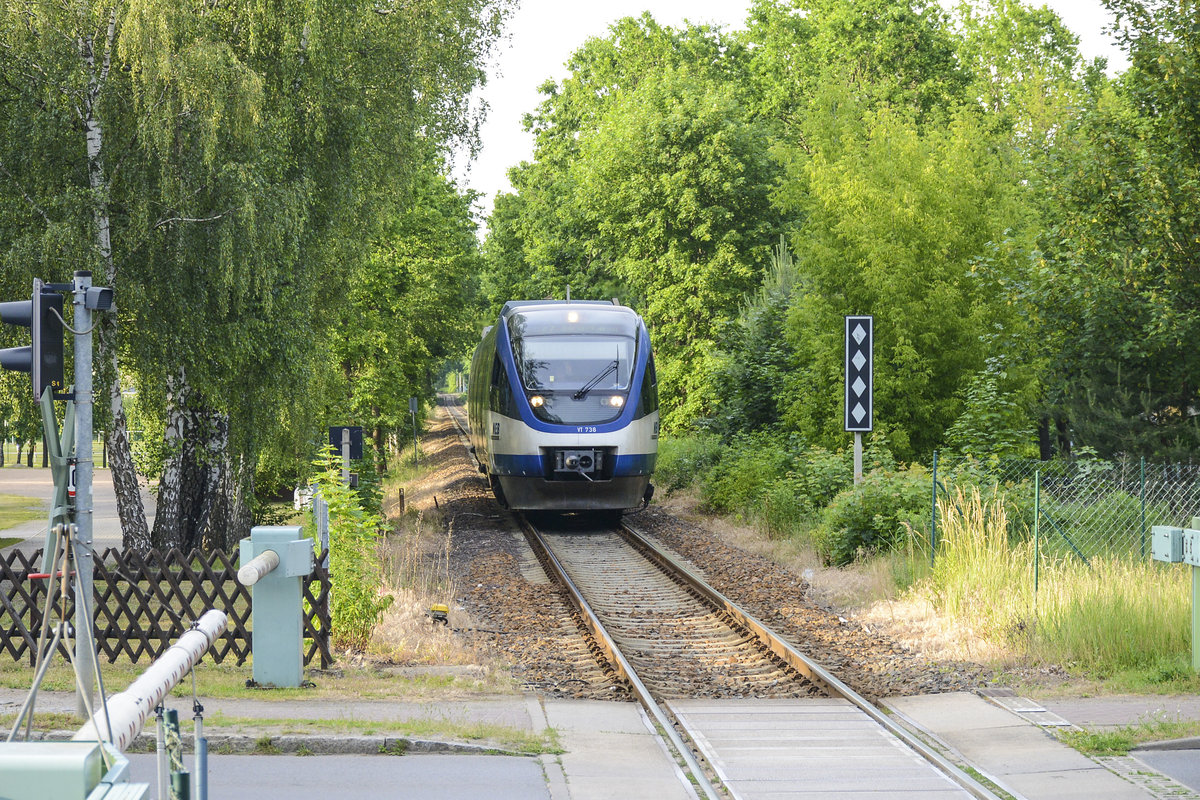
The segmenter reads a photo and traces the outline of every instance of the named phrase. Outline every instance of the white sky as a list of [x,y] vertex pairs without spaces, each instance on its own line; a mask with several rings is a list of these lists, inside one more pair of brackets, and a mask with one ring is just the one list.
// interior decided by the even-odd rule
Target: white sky
[[[454,173],[460,183],[482,193],[482,212],[487,215],[497,192],[511,190],[506,171],[532,155],[533,138],[522,129],[521,117],[535,108],[541,98],[536,89],[548,78],[560,80],[566,77],[565,61],[589,37],[607,35],[610,24],[623,17],[639,15],[647,9],[661,25],[679,26],[685,18],[696,23],[714,23],[726,28],[742,28],[751,0],[611,0],[596,3],[573,0],[520,0],[520,6],[509,21],[508,39],[500,44],[483,97],[490,107],[482,132],[482,150],[473,165],[458,164]],[[1081,51],[1085,58],[1108,57],[1110,74],[1125,67],[1127,61],[1103,29],[1112,19],[1099,0],[1043,0],[1081,39]]]

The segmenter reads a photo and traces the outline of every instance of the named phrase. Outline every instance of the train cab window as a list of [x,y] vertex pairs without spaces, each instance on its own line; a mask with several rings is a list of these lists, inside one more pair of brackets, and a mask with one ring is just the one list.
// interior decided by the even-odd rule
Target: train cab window
[[640,318],[630,309],[596,304],[581,304],[523,309],[508,316],[507,323],[512,355],[520,385],[517,393],[530,401],[530,409],[535,417],[544,422],[565,425],[592,425],[606,423],[620,416],[634,398],[630,396],[639,345]]
[[637,317],[632,312],[609,309],[600,310],[581,306],[576,309],[533,310],[511,316],[508,322],[514,357],[521,381],[527,390],[546,392],[579,392],[628,390],[636,351]]

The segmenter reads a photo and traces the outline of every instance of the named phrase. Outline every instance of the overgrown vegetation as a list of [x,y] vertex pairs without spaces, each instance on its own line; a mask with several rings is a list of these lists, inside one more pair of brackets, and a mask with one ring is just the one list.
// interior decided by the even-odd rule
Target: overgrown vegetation
[[887,551],[902,541],[906,525],[928,530],[930,513],[929,474],[919,466],[898,468],[882,436],[873,436],[864,454],[865,482],[853,485],[853,456],[849,449],[833,452],[819,446],[805,446],[799,437],[758,433],[734,437],[725,443],[713,435],[662,440],[656,479],[668,490],[697,486],[705,503],[716,511],[738,515],[761,523],[772,536],[810,535],[824,562],[842,566],[863,555]]
[[[1005,652],[1014,664],[1067,666],[1075,673],[1140,691],[1192,691],[1200,682],[1190,669],[1190,576],[1183,570],[1151,561],[1125,547],[1094,553],[1085,561],[1055,533],[1049,541],[1034,541],[1031,483],[1019,481],[1001,486],[984,471],[962,470],[938,497],[936,546],[931,563],[931,476],[920,466],[896,466],[878,437],[868,451],[870,468],[861,484],[853,486],[845,453],[832,453],[757,434],[722,445],[715,436],[664,441],[660,457],[668,487],[689,474],[707,507],[738,516],[776,539],[792,539],[808,546],[823,564],[839,566],[876,560],[890,583],[889,594],[928,604],[948,625],[979,641],[987,652]],[[1103,524],[1126,517],[1128,493],[1088,497],[1096,512],[1089,524]]]
[[342,482],[340,457],[330,448],[326,448],[314,464],[318,471],[313,478],[329,508],[329,526],[330,546],[329,567],[331,583],[330,607],[331,619],[331,640],[336,647],[363,650],[368,646],[373,630],[393,599],[390,595],[381,595],[382,570],[378,557],[378,549],[385,524],[378,510],[378,493],[365,498]]
[[1084,731],[1064,730],[1059,735],[1066,743],[1087,755],[1098,756],[1126,756],[1133,747],[1149,742],[1200,736],[1200,722],[1184,720],[1171,720],[1162,718],[1149,720],[1135,724],[1122,726],[1114,730],[1098,731]]

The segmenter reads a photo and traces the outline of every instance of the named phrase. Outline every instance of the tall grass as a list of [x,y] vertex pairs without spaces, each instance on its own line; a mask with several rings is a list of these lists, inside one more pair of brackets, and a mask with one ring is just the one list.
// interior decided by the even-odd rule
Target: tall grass
[[1151,562],[1108,557],[1092,559],[1090,568],[1076,558],[1057,561],[1053,580],[1043,583],[1040,591],[1036,651],[1042,660],[1058,663],[1076,662],[1104,673],[1128,669],[1155,668],[1165,660],[1185,661],[1190,653],[1190,569]]
[[[1034,607],[1034,563],[1032,542],[1010,541],[1007,515],[1002,501],[997,498],[984,500],[977,489],[972,488],[968,494],[959,488],[951,497],[939,500],[938,549],[930,576],[919,586],[938,611],[966,624],[977,633],[994,641],[1001,640],[1030,623]],[[929,552],[924,546],[916,550]]]
[[431,519],[419,512],[408,514],[394,521],[392,534],[379,546],[383,569],[383,590],[396,600],[384,613],[381,621],[373,633],[368,652],[401,663],[454,665],[479,663],[481,655],[469,641],[455,636],[451,625],[438,624],[429,614],[432,605],[441,603],[450,607],[451,623],[461,625],[463,613],[453,602],[460,592],[451,565],[455,517],[445,527],[436,512]]
[[1161,669],[1163,663],[1185,663],[1190,650],[1190,571],[1131,557],[1096,557],[1088,564],[1070,555],[1042,558],[1035,592],[1035,544],[1030,538],[1010,532],[1003,496],[997,493],[985,499],[975,487],[939,501],[939,542],[934,566],[927,577],[914,586],[913,592],[926,598],[940,612],[995,643],[1003,644],[1034,662],[1074,666],[1096,676],[1131,670]]

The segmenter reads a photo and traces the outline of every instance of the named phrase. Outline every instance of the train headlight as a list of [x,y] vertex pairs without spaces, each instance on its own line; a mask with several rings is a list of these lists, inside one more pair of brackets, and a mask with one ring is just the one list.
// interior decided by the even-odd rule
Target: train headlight
[[539,408],[543,406],[545,402],[544,398],[538,395],[534,395],[529,398],[530,405],[534,408]]
[[623,396],[617,395],[612,395],[607,400],[607,404],[615,408],[621,408],[624,404],[625,400]]

